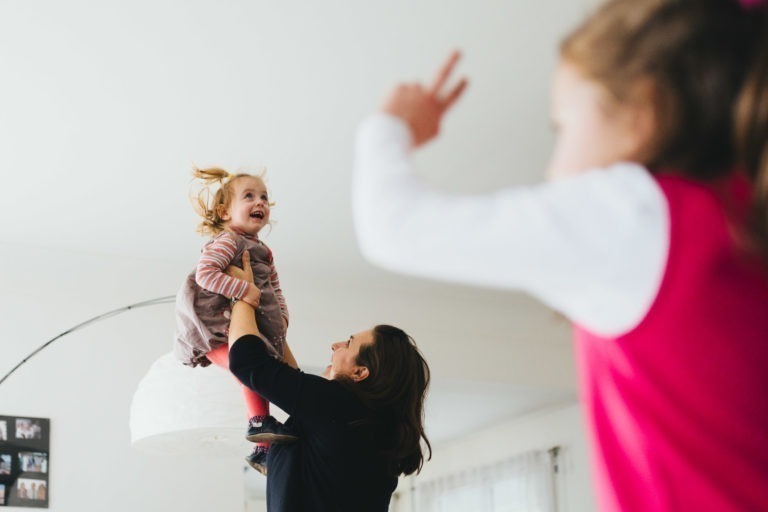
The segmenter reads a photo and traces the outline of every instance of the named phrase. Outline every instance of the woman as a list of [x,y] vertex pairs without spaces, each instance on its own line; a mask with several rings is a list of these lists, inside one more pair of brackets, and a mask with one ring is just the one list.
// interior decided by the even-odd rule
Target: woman
[[[267,497],[269,510],[368,511],[386,511],[400,474],[411,474],[420,470],[424,460],[421,443],[423,437],[431,457],[431,448],[423,428],[424,401],[429,381],[428,365],[409,336],[395,327],[380,325],[333,344],[331,362],[324,378],[305,374],[270,356],[260,335],[252,305],[239,300],[233,306],[229,334],[231,371],[243,383],[291,415],[287,424],[300,439],[295,445],[274,445],[268,459]],[[243,256],[244,270],[230,266],[230,275],[253,282],[246,251]]]

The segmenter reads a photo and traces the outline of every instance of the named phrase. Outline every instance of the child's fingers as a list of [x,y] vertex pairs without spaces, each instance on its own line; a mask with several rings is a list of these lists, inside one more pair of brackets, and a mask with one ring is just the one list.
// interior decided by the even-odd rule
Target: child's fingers
[[467,78],[462,78],[458,84],[443,98],[441,100],[441,106],[443,111],[448,110],[456,101],[462,94],[466,87],[468,83]]
[[435,77],[429,89],[429,94],[435,97],[439,97],[441,94],[443,89],[454,69],[461,55],[458,50],[454,50],[442,65]]

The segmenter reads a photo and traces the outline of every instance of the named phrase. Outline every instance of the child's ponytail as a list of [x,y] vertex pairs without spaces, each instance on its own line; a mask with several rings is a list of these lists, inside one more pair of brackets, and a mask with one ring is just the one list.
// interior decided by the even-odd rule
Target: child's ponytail
[[225,180],[229,179],[231,176],[229,172],[224,169],[216,167],[204,168],[202,169],[195,167],[193,173],[194,178],[201,180],[208,184],[219,182],[219,184],[223,184]]
[[761,251],[768,262],[768,10],[763,7],[756,10],[752,15],[760,25],[756,30],[751,66],[737,101],[734,118],[735,147],[740,161],[745,168],[753,184],[753,219],[752,234],[753,242]]
[[[222,217],[231,200],[231,188],[229,184],[236,175],[234,176],[224,169],[215,167],[207,168],[200,168],[194,167],[193,176],[201,185],[200,190],[194,195],[193,206],[202,219],[197,230],[203,235],[214,236],[223,231],[225,227]],[[218,184],[218,188],[213,193],[211,187]]]

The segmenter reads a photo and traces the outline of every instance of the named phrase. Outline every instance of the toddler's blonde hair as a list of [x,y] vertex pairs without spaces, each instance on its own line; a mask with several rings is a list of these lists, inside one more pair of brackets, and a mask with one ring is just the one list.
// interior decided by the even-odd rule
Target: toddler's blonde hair
[[[264,170],[257,175],[245,173],[230,174],[227,170],[217,167],[201,168],[193,167],[194,182],[201,188],[192,194],[193,207],[202,220],[196,230],[203,235],[215,236],[225,230],[225,222],[222,217],[230,205],[234,195],[233,183],[239,178],[250,177],[263,181]],[[274,206],[270,201],[269,206]]]

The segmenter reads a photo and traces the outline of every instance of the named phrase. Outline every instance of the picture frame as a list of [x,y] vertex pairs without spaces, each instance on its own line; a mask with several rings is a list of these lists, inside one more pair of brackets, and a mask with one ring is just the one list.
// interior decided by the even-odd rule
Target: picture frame
[[0,415],[0,507],[49,508],[50,453],[50,419],[27,416]]

